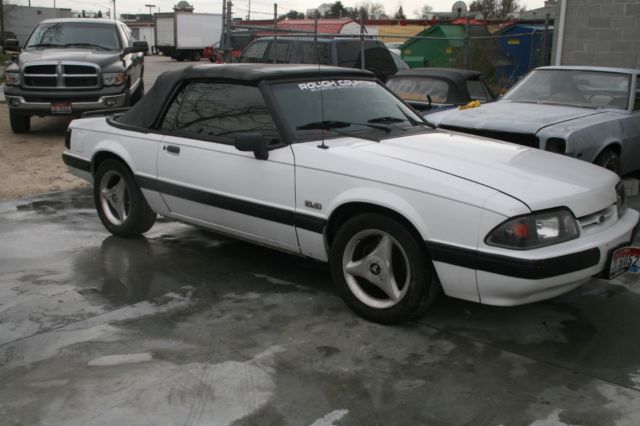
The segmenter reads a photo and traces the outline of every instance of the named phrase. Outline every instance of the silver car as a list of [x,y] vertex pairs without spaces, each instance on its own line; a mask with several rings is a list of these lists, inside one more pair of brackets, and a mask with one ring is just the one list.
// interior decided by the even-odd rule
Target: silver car
[[555,66],[535,69],[496,102],[465,110],[451,110],[428,115],[427,120],[438,127],[506,141],[562,154],[597,164],[621,175],[640,169],[640,91],[638,84],[640,70],[634,69],[574,66]]

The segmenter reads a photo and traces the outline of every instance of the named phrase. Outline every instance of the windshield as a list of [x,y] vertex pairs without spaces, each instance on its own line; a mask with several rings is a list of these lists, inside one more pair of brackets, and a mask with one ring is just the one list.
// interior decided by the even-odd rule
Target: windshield
[[276,84],[272,86],[275,99],[289,128],[296,139],[305,140],[319,139],[324,131],[333,131],[340,135],[370,132],[390,132],[394,130],[405,130],[410,127],[426,125],[422,119],[387,90],[375,81],[344,79],[327,79],[293,83]]
[[116,25],[110,24],[75,22],[59,22],[57,23],[46,23],[38,25],[32,34],[25,47],[27,49],[34,49],[52,47],[84,47],[102,50],[120,50],[121,46]]
[[442,80],[428,78],[414,77],[396,77],[387,82],[387,86],[404,100],[411,101],[428,102],[430,97],[432,102],[438,104],[443,104],[452,103],[449,99],[449,84]]
[[572,106],[596,108],[603,107],[621,109],[627,109],[629,99],[630,75],[618,73],[583,70],[536,70],[529,74],[525,79],[506,94],[503,99],[512,101],[567,105]]

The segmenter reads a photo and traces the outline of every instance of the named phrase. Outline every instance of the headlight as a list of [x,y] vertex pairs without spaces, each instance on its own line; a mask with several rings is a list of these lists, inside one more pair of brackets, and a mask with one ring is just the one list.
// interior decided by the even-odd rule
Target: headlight
[[104,73],[103,76],[103,84],[106,86],[116,85],[120,85],[124,83],[126,78],[126,77],[125,73]]
[[489,233],[485,240],[487,245],[520,250],[533,249],[563,242],[578,238],[580,234],[579,227],[572,213],[565,209],[557,209],[532,214],[507,220]]
[[621,181],[616,185],[617,202],[616,202],[618,218],[622,216],[623,213],[626,208],[627,200],[626,195],[626,191],[624,185],[622,181]]
[[18,72],[6,72],[4,73],[5,79],[5,84],[7,85],[18,86],[21,84],[21,80],[20,73]]

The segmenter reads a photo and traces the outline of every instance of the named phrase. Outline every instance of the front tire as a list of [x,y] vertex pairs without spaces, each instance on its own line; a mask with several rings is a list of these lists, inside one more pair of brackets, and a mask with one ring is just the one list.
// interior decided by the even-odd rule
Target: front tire
[[617,174],[621,177],[621,167],[619,155],[615,151],[611,149],[606,149],[594,160],[594,164],[600,166]]
[[406,227],[392,218],[379,214],[362,214],[347,221],[338,230],[330,252],[330,267],[333,279],[338,291],[347,305],[358,314],[367,320],[384,324],[396,323],[420,316],[434,300],[438,293],[437,280],[430,261],[418,241]]
[[10,111],[10,123],[12,131],[17,134],[24,133],[28,133],[30,130],[30,116],[25,115],[21,115],[11,110]]
[[112,159],[108,159],[99,166],[95,176],[94,185],[94,199],[101,222],[112,234],[122,237],[137,237],[150,229],[156,221],[156,214],[151,210],[128,168],[122,162]]

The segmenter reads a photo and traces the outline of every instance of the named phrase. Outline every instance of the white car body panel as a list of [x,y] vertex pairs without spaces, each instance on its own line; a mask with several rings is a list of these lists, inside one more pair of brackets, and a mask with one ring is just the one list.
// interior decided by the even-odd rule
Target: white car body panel
[[[289,146],[272,151],[268,161],[256,161],[252,153],[238,151],[234,146],[172,136],[165,136],[162,141],[163,148],[159,151],[157,171],[160,181],[215,194],[227,196],[280,209],[291,210],[294,204],[294,172],[293,155]],[[236,232],[250,238],[256,238],[267,244],[271,244],[289,251],[298,251],[298,244],[294,227],[215,207],[203,208],[202,204],[167,194],[163,196],[172,214],[187,220],[195,219],[228,231]],[[166,147],[170,145],[180,147],[179,154],[171,153]]]
[[[569,290],[603,269],[610,249],[630,240],[639,215],[629,208],[621,219],[613,218],[599,227],[592,228],[578,239],[533,250],[516,250],[487,246],[484,241],[487,234],[507,218],[545,209],[566,206],[579,218],[609,208],[616,203],[615,186],[619,179],[610,172],[583,162],[529,148],[447,132],[436,132],[392,138],[377,142],[345,137],[325,141],[326,149],[319,148],[320,141],[300,143],[271,150],[267,161],[255,159],[253,153],[239,152],[233,146],[112,127],[102,118],[73,120],[71,148],[64,154],[89,163],[101,152],[109,152],[125,161],[137,178],[158,179],[158,188],[168,183],[211,196],[223,196],[241,203],[246,202],[304,217],[307,222],[325,222],[339,208],[348,203],[368,203],[393,211],[411,223],[426,243],[445,293],[450,296],[497,305],[519,304],[543,299]],[[237,211],[207,205],[144,187],[143,192],[152,209],[158,213],[265,245],[327,261],[326,225],[323,230],[260,218]],[[504,275],[475,267],[482,256],[503,256],[514,261],[535,262],[586,251],[599,250],[598,264],[563,275],[535,278]],[[470,259],[469,263],[449,261],[441,245],[461,251]],[[180,156],[173,156],[165,149],[170,145],[180,145]]]

